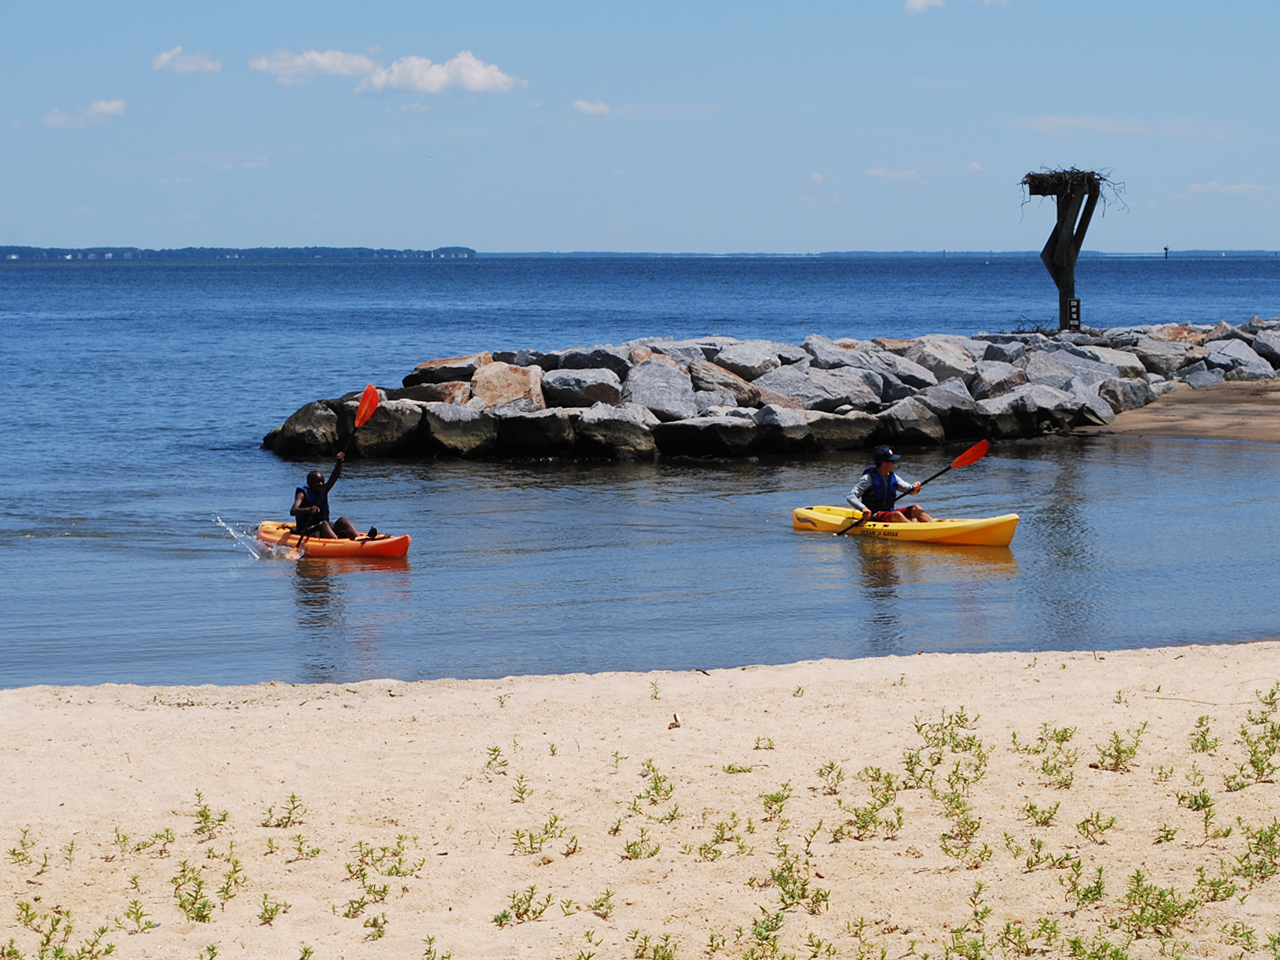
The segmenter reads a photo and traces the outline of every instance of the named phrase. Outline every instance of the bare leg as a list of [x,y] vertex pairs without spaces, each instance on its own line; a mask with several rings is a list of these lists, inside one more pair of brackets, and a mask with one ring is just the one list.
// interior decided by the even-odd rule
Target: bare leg
[[911,522],[903,511],[899,510],[893,512],[878,518],[879,522],[892,523],[904,523]]
[[337,538],[346,539],[354,539],[358,537],[359,533],[351,522],[345,517],[340,517],[334,525],[334,530]]
[[933,518],[928,514],[918,505],[913,504],[907,507],[902,511],[911,522],[932,522]]
[[304,536],[315,539],[336,539],[337,537],[333,528],[328,521],[323,521]]

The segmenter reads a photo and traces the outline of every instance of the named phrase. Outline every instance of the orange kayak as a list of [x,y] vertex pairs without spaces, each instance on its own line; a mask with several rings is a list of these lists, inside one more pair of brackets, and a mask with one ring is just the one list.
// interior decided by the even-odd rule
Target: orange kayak
[[296,533],[295,525],[270,521],[260,523],[257,532],[257,539],[266,543],[298,550],[305,556],[326,558],[351,557],[379,557],[402,558],[407,554],[411,541],[410,535],[395,536],[383,534],[372,537],[361,534],[357,539],[329,539],[309,537],[301,538]]

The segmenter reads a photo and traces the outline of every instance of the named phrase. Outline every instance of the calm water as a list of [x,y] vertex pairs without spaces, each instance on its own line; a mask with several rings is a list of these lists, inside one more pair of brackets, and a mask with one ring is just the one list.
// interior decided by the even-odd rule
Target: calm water
[[[1007,446],[928,487],[926,505],[944,515],[1017,511],[1024,517],[1012,550],[908,548],[792,533],[788,514],[795,505],[838,501],[860,468],[859,459],[724,465],[352,463],[333,497],[354,521],[414,535],[409,561],[368,565],[256,559],[211,519],[217,514],[238,530],[284,512],[308,464],[284,463],[256,448],[259,437],[304,401],[377,383],[394,385],[419,360],[483,348],[568,346],[650,334],[766,336],[797,341],[809,332],[861,336],[997,330],[1054,318],[1054,289],[1034,257],[891,257],[844,260],[480,260],[469,263],[225,264],[0,264],[0,393],[9,417],[0,469],[0,570],[5,612],[0,684],[306,681],[697,667],[938,650],[1094,648],[1251,639],[1280,633],[1280,604],[1272,587],[1280,573],[1280,447],[1215,442],[1078,442]],[[1089,322],[1210,321],[1280,314],[1280,264],[1265,258],[1206,258],[1195,260],[1092,259],[1081,263],[1079,287]],[[903,464],[911,477],[934,472],[955,454],[922,451]],[[1243,527],[1211,509],[1226,501]]]

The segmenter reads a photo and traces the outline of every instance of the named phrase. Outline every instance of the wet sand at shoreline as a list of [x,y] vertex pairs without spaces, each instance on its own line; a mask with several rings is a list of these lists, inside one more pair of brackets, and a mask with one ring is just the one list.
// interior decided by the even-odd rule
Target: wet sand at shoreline
[[1121,413],[1112,425],[1076,430],[1079,435],[1119,435],[1157,439],[1221,439],[1257,442],[1280,443],[1280,379],[1221,383],[1200,391],[1182,387],[1144,407]]

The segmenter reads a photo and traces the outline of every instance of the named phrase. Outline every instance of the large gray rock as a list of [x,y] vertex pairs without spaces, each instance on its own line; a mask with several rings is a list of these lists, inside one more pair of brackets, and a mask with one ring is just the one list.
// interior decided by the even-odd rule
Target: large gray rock
[[1065,386],[1065,392],[1071,393],[1081,401],[1083,408],[1076,421],[1076,425],[1087,423],[1102,425],[1114,422],[1115,414],[1109,402],[1101,397],[1098,392],[1099,384],[1089,384],[1079,378],[1074,378]]
[[942,424],[946,436],[951,439],[982,436],[985,430],[985,421],[979,414],[975,401],[970,395],[963,379],[957,376],[942,381],[938,385],[920,390],[913,399],[926,405],[938,418]]
[[689,374],[694,387],[700,391],[722,391],[733,396],[738,406],[758,406],[760,402],[760,390],[738,375],[714,363],[706,361],[695,361],[689,365]]
[[959,378],[967,385],[977,374],[975,362],[971,354],[965,349],[954,343],[932,338],[920,338],[904,353],[904,359],[915,363],[928,370],[940,382],[953,378]]
[[847,366],[837,368],[811,369],[808,373],[809,378],[832,393],[842,401],[841,405],[847,404],[862,410],[869,410],[879,403],[885,377],[870,370]]
[[745,456],[754,449],[758,429],[753,420],[745,417],[712,416],[662,423],[653,429],[653,436],[660,453],[667,457],[677,456],[730,458]]
[[864,448],[880,427],[880,421],[873,415],[860,411],[839,415],[815,411],[807,411],[803,414],[816,447],[823,450],[847,450]]
[[1047,433],[1066,431],[1077,425],[1100,425],[1096,415],[1079,396],[1034,381],[1000,397],[977,402],[979,410],[987,419],[989,435],[1001,438],[1027,437]]
[[492,355],[488,351],[465,356],[436,359],[419,364],[410,374],[403,378],[403,387],[409,387],[423,383],[439,383],[449,381],[469,381],[477,369],[494,361]]
[[[1052,358],[1070,370],[1073,376],[1083,378],[1088,384],[1094,384],[1106,379],[1120,376],[1116,366],[1098,360],[1089,354],[1087,348],[1064,342],[1059,344],[1057,349],[1052,354]],[[1034,382],[1035,378],[1029,378]]]
[[922,401],[915,396],[899,401],[877,415],[881,428],[876,437],[887,442],[905,444],[940,444],[946,440],[945,429],[939,417]]
[[690,376],[664,363],[648,360],[632,368],[625,382],[621,399],[625,402],[634,402],[648,408],[661,420],[668,421],[691,418],[697,415],[693,386]]
[[[420,454],[424,447],[423,438],[419,438],[419,428],[425,403],[407,399],[383,401],[363,426],[356,430],[349,444],[361,458],[407,457]],[[353,400],[344,404],[353,428],[358,402]]]
[[502,411],[497,417],[497,452],[500,457],[526,458],[563,457],[573,453],[576,437],[574,420],[581,416],[581,411],[570,411],[564,408],[554,408],[528,412]]
[[1003,362],[1012,364],[1026,356],[1027,350],[1026,345],[1018,341],[1011,341],[1006,343],[988,342],[984,354],[980,359],[990,361]]
[[1153,401],[1155,397],[1150,385],[1145,378],[1110,378],[1099,383],[1097,389],[1098,396],[1105,401],[1115,413],[1139,408]]
[[275,454],[282,457],[307,457],[334,453],[338,447],[339,423],[338,416],[330,406],[320,401],[315,401],[307,404],[295,411],[271,437],[270,447]]
[[747,381],[754,381],[760,377],[777,369],[783,365],[772,341],[749,340],[727,346],[718,353],[715,359],[716,364],[736,374]]
[[1040,350],[1033,350],[1028,352],[1022,365],[1030,383],[1043,385],[1059,390],[1075,375],[1075,371],[1053,356]]
[[549,406],[562,407],[588,407],[597,402],[613,405],[617,404],[620,398],[622,385],[618,375],[609,369],[603,368],[561,369],[546,373],[541,381],[542,391],[546,402]]
[[588,457],[602,457],[614,460],[651,460],[657,450],[652,430],[660,422],[646,408],[631,404],[616,406],[598,403],[582,414],[576,425],[576,455]]
[[585,348],[576,348],[560,352],[559,369],[592,369],[605,368],[613,371],[620,380],[626,378],[633,365],[630,356],[630,351],[625,348],[609,344],[603,344]]
[[978,360],[976,364],[976,376],[968,385],[974,400],[988,399],[1002,395],[1017,387],[1029,382],[1026,371],[1009,362],[990,360]]
[[521,349],[512,351],[494,351],[493,360],[513,365],[526,367],[535,365],[546,371],[558,369],[560,360],[560,354],[555,352],[547,352],[529,349]]
[[1209,368],[1206,362],[1202,359],[1177,370],[1176,379],[1186,383],[1194,389],[1204,389],[1224,381],[1225,377],[1221,369]]
[[753,386],[762,391],[772,391],[785,397],[797,400],[804,409],[830,411],[848,402],[846,396],[829,388],[794,365],[781,367],[759,377],[753,382]]
[[713,408],[738,407],[735,396],[724,391],[714,390],[696,390],[694,395],[696,408],[699,416],[707,416]]
[[815,334],[806,337],[801,347],[810,355],[812,366],[821,369],[833,369],[854,364],[855,360],[849,356],[853,353],[853,347],[838,344],[826,336]]
[[649,350],[675,359],[687,368],[695,362],[704,362],[706,358],[704,351],[697,343],[688,341],[667,341],[654,341],[646,345]]
[[1256,336],[1252,347],[1256,353],[1276,368],[1280,368],[1280,332],[1268,329],[1260,331]]
[[491,416],[474,406],[445,403],[424,403],[422,407],[421,427],[430,448],[447,455],[469,458],[487,456],[495,451],[497,435],[497,421]]
[[1098,361],[1115,367],[1121,379],[1144,378],[1147,371],[1143,363],[1133,352],[1115,349],[1105,346],[1092,346],[1084,348],[1085,352],[1089,354]]
[[757,430],[756,450],[763,453],[788,453],[811,448],[814,440],[805,412],[773,404],[769,404],[761,408],[753,417]]
[[918,389],[936,385],[939,380],[931,371],[912,361],[887,350],[868,354],[872,362],[909,386]]
[[1146,370],[1168,378],[1181,368],[1189,363],[1187,345],[1183,343],[1144,336],[1138,339],[1133,349],[1136,355]]
[[1262,358],[1249,344],[1240,339],[1232,339],[1208,341],[1203,346],[1209,353],[1205,364],[1211,369],[1221,369],[1227,378],[1243,380],[1274,378],[1275,372],[1270,363]]

